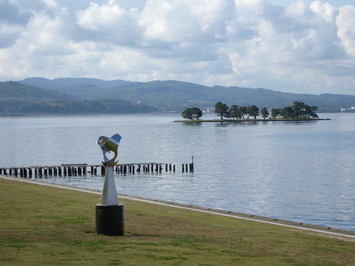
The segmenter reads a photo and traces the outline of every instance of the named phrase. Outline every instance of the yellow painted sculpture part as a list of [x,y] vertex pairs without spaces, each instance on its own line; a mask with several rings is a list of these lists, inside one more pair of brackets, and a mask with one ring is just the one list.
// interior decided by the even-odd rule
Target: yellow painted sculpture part
[[[108,167],[112,167],[116,165],[117,163],[117,161],[115,161],[118,155],[118,148],[121,137],[119,134],[115,134],[110,138],[103,136],[99,137],[98,141],[97,142],[101,148],[103,152],[104,160],[104,165]],[[110,152],[112,152],[114,153],[114,157],[111,159],[109,159],[105,154]]]

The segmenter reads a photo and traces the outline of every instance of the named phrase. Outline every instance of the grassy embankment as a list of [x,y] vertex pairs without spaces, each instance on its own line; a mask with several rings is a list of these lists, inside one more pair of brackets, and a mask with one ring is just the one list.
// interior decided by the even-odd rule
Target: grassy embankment
[[121,200],[125,205],[125,237],[111,237],[95,234],[95,204],[100,202],[99,195],[14,181],[0,179],[0,265],[35,265],[58,264],[72,265],[76,264],[99,265],[117,264],[122,265],[298,265],[355,265],[355,239],[342,239],[320,234],[272,225],[163,206],[128,200]]

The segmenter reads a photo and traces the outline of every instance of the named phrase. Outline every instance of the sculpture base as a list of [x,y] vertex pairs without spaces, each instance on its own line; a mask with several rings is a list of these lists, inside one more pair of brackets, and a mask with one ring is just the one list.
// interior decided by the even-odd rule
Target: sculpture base
[[102,234],[112,236],[124,236],[124,205],[115,205],[105,206],[97,203],[96,208],[96,234]]

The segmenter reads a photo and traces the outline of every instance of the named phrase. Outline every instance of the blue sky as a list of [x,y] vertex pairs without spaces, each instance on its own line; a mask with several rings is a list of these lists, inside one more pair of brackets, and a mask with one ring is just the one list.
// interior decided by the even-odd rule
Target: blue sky
[[174,79],[207,85],[240,86],[255,88],[266,88],[279,91],[316,94],[327,93],[355,94],[355,1],[263,0],[112,0],[0,0],[0,81],[19,80],[29,77],[39,76],[48,78],[71,77],[89,77],[109,80],[118,79],[137,81],[166,80]]

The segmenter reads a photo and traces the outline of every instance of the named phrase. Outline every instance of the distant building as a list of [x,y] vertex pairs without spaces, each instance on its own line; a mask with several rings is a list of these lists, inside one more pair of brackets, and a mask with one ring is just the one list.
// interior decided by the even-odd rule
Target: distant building
[[341,107],[340,111],[343,112],[355,112],[355,106],[349,108],[345,108]]
[[212,113],[215,111],[211,108],[207,108],[207,109],[202,112],[204,113]]

